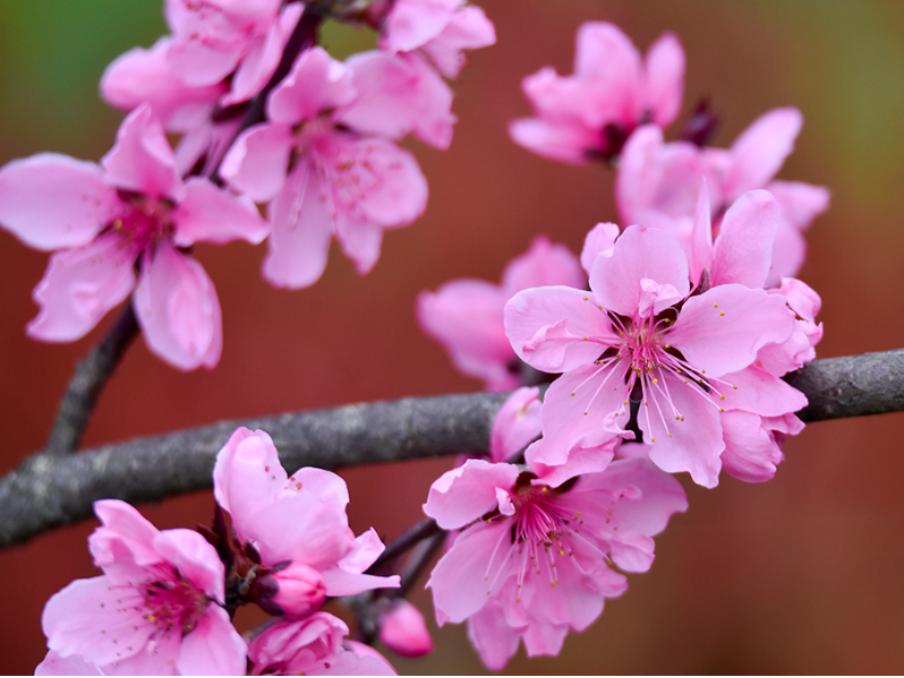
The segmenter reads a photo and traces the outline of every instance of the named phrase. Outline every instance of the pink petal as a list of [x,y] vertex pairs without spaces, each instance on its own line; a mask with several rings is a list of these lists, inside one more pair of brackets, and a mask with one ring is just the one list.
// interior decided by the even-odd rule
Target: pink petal
[[609,346],[618,344],[618,339],[612,331],[608,317],[598,306],[591,293],[564,286],[548,286],[522,290],[507,302],[504,312],[505,331],[517,355],[524,361],[538,370],[555,373],[567,371],[592,362]]
[[154,547],[154,540],[159,533],[158,529],[128,503],[119,500],[109,499],[94,502],[94,511],[102,525],[93,532],[89,538],[89,547],[95,564],[99,567],[125,561],[141,566],[157,562],[161,559]]
[[214,105],[226,88],[220,83],[198,87],[187,85],[179,78],[167,56],[173,44],[172,38],[160,38],[150,49],[134,48],[121,55],[109,65],[102,76],[100,87],[102,96],[109,104],[124,110],[131,110],[144,103],[149,103],[167,129],[182,132],[187,132],[206,122]]
[[500,288],[490,283],[479,280],[461,279],[445,283],[435,292],[423,291],[417,297],[417,318],[422,329],[445,347],[458,369],[465,374],[483,379],[493,388],[506,388],[515,383],[506,366],[516,358],[503,329],[503,309],[506,298]]
[[586,77],[598,78],[606,83],[609,97],[619,102],[619,108],[626,117],[622,119],[633,123],[637,116],[637,107],[640,103],[637,98],[641,80],[641,55],[631,41],[618,27],[611,23],[589,21],[580,26],[577,33],[574,69],[577,74]]
[[683,92],[685,68],[685,56],[680,42],[674,34],[666,33],[651,46],[646,56],[644,97],[645,105],[649,108],[653,121],[658,125],[664,127],[672,123],[680,112]]
[[772,267],[773,244],[781,219],[779,204],[771,194],[763,189],[746,192],[731,205],[722,220],[718,236],[715,242],[711,267],[711,284],[715,286],[728,283],[737,283],[754,288],[762,288]]
[[722,422],[726,445],[722,458],[725,471],[734,477],[746,482],[764,482],[773,478],[777,470],[777,466],[784,458],[781,449],[763,425],[763,420],[757,415],[745,412],[733,411],[722,414]]
[[10,162],[0,170],[0,224],[29,246],[43,251],[88,244],[113,218],[121,207],[115,191],[105,183],[98,165],[73,159],[59,154],[45,153]]
[[721,467],[720,456],[724,448],[718,408],[694,386],[685,383],[670,374],[666,374],[663,379],[672,404],[678,414],[674,415],[670,407],[660,400],[658,409],[647,393],[638,416],[638,423],[644,434],[644,443],[648,445],[650,459],[661,469],[669,473],[688,472],[696,484],[711,488],[717,485]]
[[711,205],[708,184],[705,178],[701,183],[697,206],[692,227],[689,257],[689,263],[691,282],[695,286],[699,283],[704,271],[709,270],[712,264],[713,252],[713,243],[711,213]]
[[34,299],[41,307],[39,314],[29,323],[27,330],[29,336],[46,341],[73,341],[87,334],[109,310],[115,307],[128,297],[135,284],[133,265],[135,257],[125,241],[117,234],[111,232],[84,246],[58,252],[53,255],[43,278],[33,292]]
[[214,493],[217,502],[222,509],[230,513],[237,532],[240,536],[248,534],[247,521],[261,506],[274,501],[287,482],[287,475],[279,460],[278,453],[269,435],[261,430],[254,431],[241,427],[236,430],[218,453],[213,471]]
[[154,549],[179,572],[180,576],[215,600],[224,601],[224,581],[225,577],[224,566],[213,546],[196,530],[179,528],[160,531],[154,538]]
[[358,95],[352,103],[338,112],[337,120],[360,132],[398,139],[411,131],[423,142],[441,149],[449,148],[456,119],[451,111],[452,93],[449,87],[421,57],[415,54],[406,56],[394,55],[378,51],[371,51],[354,55],[347,60]]
[[597,223],[586,236],[580,258],[581,264],[588,276],[593,264],[593,263],[599,255],[609,256],[613,253],[614,244],[620,232],[618,225],[610,222],[608,223]]
[[123,592],[119,587],[114,586],[107,576],[76,580],[50,598],[45,607],[42,616],[42,628],[48,639],[49,649],[63,656],[80,655],[85,661],[97,665],[107,664],[140,651],[156,627],[143,621],[140,611],[121,604]]
[[505,622],[502,612],[497,605],[489,604],[468,619],[468,637],[472,645],[479,655],[486,667],[493,671],[501,671],[517,651],[520,639],[519,634]]
[[263,202],[273,199],[284,185],[289,164],[289,158],[294,146],[294,140],[291,130],[287,125],[265,123],[252,127],[241,133],[224,157],[220,171],[221,175],[231,187],[243,193],[253,200]]
[[392,650],[403,657],[414,658],[430,654],[433,650],[433,644],[423,616],[415,606],[403,599],[394,605],[392,609],[380,618],[380,641]]
[[177,667],[181,675],[219,675],[224,676],[244,675],[246,670],[246,642],[233,626],[225,610],[215,604],[211,604],[194,629],[183,637],[177,663]]
[[801,182],[779,181],[773,181],[768,184],[767,189],[778,201],[785,217],[795,229],[805,229],[809,227],[811,221],[829,208],[830,194],[826,187],[813,185]]
[[355,595],[371,590],[389,588],[398,588],[400,584],[400,575],[379,576],[364,574],[357,572],[350,572],[338,567],[321,572],[327,595],[332,597],[339,596]]
[[490,451],[492,462],[504,462],[521,450],[529,443],[540,435],[540,417],[541,403],[539,397],[539,389],[535,387],[523,387],[518,389],[507,399],[494,418],[490,439]]
[[384,32],[387,48],[393,51],[410,51],[421,47],[438,36],[451,21],[462,0],[396,0],[384,24]]
[[447,530],[462,528],[495,508],[497,504],[496,488],[508,490],[513,487],[519,473],[518,467],[512,464],[492,463],[482,460],[470,459],[461,466],[446,472],[431,485],[426,502],[423,506],[424,513],[435,520],[440,527]]
[[[689,291],[689,275],[687,258],[679,243],[666,232],[641,226],[629,226],[616,242],[612,256],[596,258],[590,276],[590,286],[600,303],[608,310],[630,317],[636,316],[643,294],[642,279],[649,279],[661,285],[671,285],[682,299]],[[655,308],[658,313],[663,308]]]
[[340,567],[350,572],[362,573],[370,567],[384,550],[385,546],[374,528],[370,528],[355,539],[354,547],[339,563]]
[[321,47],[315,47],[302,52],[291,71],[273,92],[268,101],[268,118],[274,122],[292,125],[312,119],[323,111],[348,105],[353,101],[357,93],[354,85],[352,72],[346,65],[334,59]]
[[586,277],[573,253],[563,245],[550,242],[545,236],[538,236],[532,242],[528,251],[512,260],[505,268],[502,279],[502,287],[509,295],[523,289],[547,285],[566,285],[579,288],[586,283]]
[[736,140],[731,148],[732,163],[724,180],[725,192],[730,196],[737,196],[746,191],[763,187],[779,170],[787,157],[793,150],[794,142],[800,131],[803,121],[801,113],[796,108],[779,108],[764,114],[748,127]]
[[183,200],[171,214],[176,227],[174,242],[179,246],[188,247],[200,241],[222,244],[238,239],[243,239],[253,244],[258,244],[267,236],[268,226],[251,202],[231,194],[217,187],[208,179],[201,177],[194,177],[187,180],[185,196]]
[[307,163],[302,162],[289,177],[285,185],[270,205],[269,216],[272,231],[268,241],[268,252],[263,269],[264,277],[275,286],[298,289],[312,285],[320,278],[326,266],[334,219],[326,190],[317,178],[314,169]]
[[493,45],[497,40],[494,26],[481,8],[474,5],[467,5],[458,9],[451,20],[439,36],[423,46],[424,51],[440,72],[446,77],[452,79],[457,77],[464,65],[465,59],[462,51],[466,49],[476,49]]
[[522,636],[528,657],[549,656],[554,657],[560,655],[568,630],[568,626],[539,623],[531,623],[524,631]]
[[77,655],[72,655],[64,657],[53,651],[49,651],[43,660],[35,669],[35,675],[40,676],[83,675],[103,675],[97,666],[86,661],[81,657]]
[[[512,525],[506,519],[491,524],[481,523],[463,532],[434,567],[427,585],[432,590],[434,606],[441,626],[444,621],[460,623],[480,610],[488,601],[486,582],[484,578],[489,572],[491,556],[500,539],[507,539]],[[497,558],[506,557],[502,552]]]
[[106,173],[106,180],[118,188],[138,192],[150,197],[182,199],[184,188],[176,166],[175,157],[160,123],[149,104],[142,104],[128,115],[121,125],[114,146],[100,161]]
[[598,131],[592,130],[579,124],[560,121],[552,121],[539,118],[523,118],[511,122],[509,126],[509,134],[514,142],[544,158],[571,164],[586,164],[589,160],[588,151],[601,147]]
[[201,265],[194,259],[180,253],[168,242],[159,240],[154,255],[146,254],[143,260],[143,267],[135,295],[135,309],[149,348],[160,357],[179,369],[190,370],[201,366],[213,368],[219,360],[222,346],[221,311],[214,287]]
[[701,295],[690,298],[681,309],[672,331],[667,335],[670,343],[682,353],[689,363],[709,377],[716,377],[745,368],[755,360],[757,351],[766,344],[787,340],[795,324],[780,298],[760,290],[749,289],[737,284],[716,286]]
[[387,659],[371,646],[355,640],[345,640],[344,645],[346,651],[334,656],[331,667],[325,671],[324,675],[398,675],[397,672]]
[[723,379],[728,385],[719,385],[719,389],[725,398],[721,403],[722,407],[729,410],[745,410],[765,417],[780,416],[796,412],[807,406],[806,396],[783,380],[757,367],[751,366],[741,371],[724,375]]

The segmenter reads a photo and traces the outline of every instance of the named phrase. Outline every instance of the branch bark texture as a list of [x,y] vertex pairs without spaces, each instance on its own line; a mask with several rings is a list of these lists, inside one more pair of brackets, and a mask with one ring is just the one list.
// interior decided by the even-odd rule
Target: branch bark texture
[[[508,394],[501,393],[473,393],[360,404],[239,421],[225,421],[201,427],[106,445],[62,458],[45,451],[34,455],[0,480],[0,547],[19,543],[52,528],[90,517],[93,501],[103,498],[118,498],[137,503],[209,487],[215,455],[237,426],[265,429],[273,438],[285,466],[290,472],[304,465],[335,469],[353,465],[412,460],[487,449],[492,419]],[[811,404],[800,414],[807,422],[904,410],[904,349],[895,351],[815,361],[787,379],[806,394]]]

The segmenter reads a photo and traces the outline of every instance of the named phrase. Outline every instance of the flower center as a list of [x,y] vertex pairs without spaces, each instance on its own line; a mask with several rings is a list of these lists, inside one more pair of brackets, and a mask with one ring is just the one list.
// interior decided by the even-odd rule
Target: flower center
[[165,633],[177,628],[183,636],[192,631],[209,603],[206,595],[175,572],[167,572],[161,579],[155,580],[145,585],[143,606],[145,610],[144,619],[153,624]]
[[142,197],[138,197],[129,201],[125,210],[112,224],[112,228],[124,237],[130,249],[137,255],[144,251],[162,237],[167,237],[173,232],[173,226],[170,215],[171,206],[164,201]]

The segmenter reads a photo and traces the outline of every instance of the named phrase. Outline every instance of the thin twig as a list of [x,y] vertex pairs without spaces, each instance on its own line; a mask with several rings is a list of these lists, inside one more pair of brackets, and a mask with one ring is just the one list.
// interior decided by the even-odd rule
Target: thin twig
[[48,455],[65,455],[77,449],[94,408],[102,390],[114,372],[124,354],[137,335],[139,328],[132,304],[128,302],[120,315],[100,341],[76,366],[72,377],[60,402],[45,450]]
[[[160,499],[188,491],[211,487],[211,472],[216,454],[238,425],[266,429],[274,439],[285,467],[291,471],[307,465],[333,469],[354,465],[400,461],[487,450],[492,419],[508,394],[502,393],[476,393],[342,406],[334,409],[292,413],[251,420],[231,421],[108,445],[65,457],[39,453],[0,479],[0,547],[22,542],[49,529],[89,517],[94,500],[111,497],[135,503]],[[810,405],[800,413],[807,422],[904,410],[904,349],[816,361],[788,379],[808,396]]]
[[384,566],[389,565],[399,556],[421,541],[439,533],[440,529],[433,519],[428,518],[417,522],[389,544],[367,572],[375,573],[380,571]]

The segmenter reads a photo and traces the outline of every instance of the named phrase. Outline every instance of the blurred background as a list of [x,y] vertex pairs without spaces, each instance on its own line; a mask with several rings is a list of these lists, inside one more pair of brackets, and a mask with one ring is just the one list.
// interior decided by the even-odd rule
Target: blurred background
[[[258,275],[264,249],[241,245],[201,247],[198,254],[216,284],[224,311],[224,356],[215,371],[178,372],[152,357],[139,339],[101,399],[85,440],[88,445],[231,418],[368,400],[471,390],[480,385],[457,374],[441,349],[419,330],[412,310],[416,293],[458,276],[497,279],[505,263],[541,232],[577,250],[587,229],[597,221],[615,219],[611,172],[601,167],[575,168],[544,161],[510,143],[506,121],[529,110],[518,89],[521,77],[548,63],[569,72],[575,28],[585,19],[612,19],[644,49],[666,28],[678,32],[689,58],[685,111],[701,96],[710,95],[724,123],[715,141],[723,146],[759,114],[778,105],[797,105],[805,113],[805,129],[781,177],[829,185],[834,196],[831,211],[814,224],[804,278],[823,295],[826,336],[819,353],[831,356],[904,346],[904,319],[900,291],[904,278],[904,231],[900,211],[904,132],[904,2],[803,0],[744,2],[655,0],[482,0],[498,31],[498,46],[473,54],[455,89],[459,128],[448,152],[415,148],[432,190],[428,212],[415,226],[389,234],[375,272],[363,279],[336,253],[321,283],[302,292],[275,291]],[[691,508],[657,542],[657,563],[583,635],[571,635],[560,658],[528,661],[520,654],[507,671],[530,673],[904,673],[904,414],[814,424],[787,446],[787,460],[774,481],[757,487],[726,478],[716,492],[689,486]],[[48,149],[95,160],[109,148],[121,114],[100,103],[96,85],[106,63],[133,45],[150,45],[163,30],[160,0],[1,1],[0,6],[0,162]],[[0,231],[0,375],[0,412],[4,422],[0,466],[4,472],[42,445],[71,369],[110,322],[76,344],[48,345],[26,340],[24,326],[37,310],[29,296],[48,258]],[[46,651],[39,618],[45,599],[74,578],[94,575],[84,540],[94,525],[86,523],[43,535],[25,545],[0,552],[0,672],[29,674]],[[343,474],[352,490],[351,519],[357,532],[373,523],[388,541],[418,516],[428,485],[446,465],[440,461],[357,469]],[[430,659],[395,662],[402,673],[479,673],[484,670],[459,627],[446,627],[435,635],[437,650]],[[160,527],[191,526],[210,517],[211,494],[198,494],[142,507]],[[348,30],[326,35],[327,46],[344,55],[373,39]],[[432,619],[431,602],[421,594],[415,600]]]

